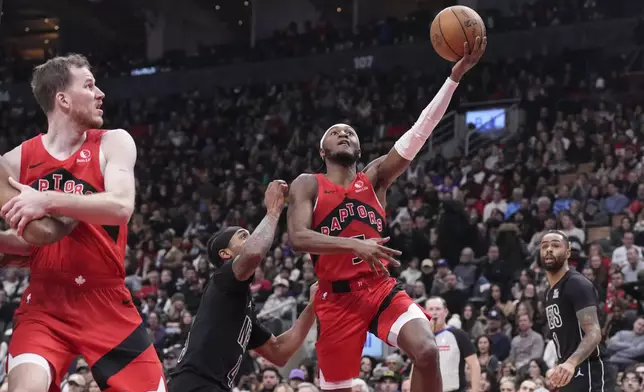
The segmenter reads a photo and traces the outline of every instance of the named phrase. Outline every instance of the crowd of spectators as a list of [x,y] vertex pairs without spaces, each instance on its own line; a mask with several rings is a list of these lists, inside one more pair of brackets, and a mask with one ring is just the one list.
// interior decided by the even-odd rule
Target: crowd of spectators
[[[620,371],[619,384],[624,392],[640,391],[644,372],[644,326],[638,294],[629,287],[643,279],[644,213],[644,113],[642,105],[625,105],[611,99],[622,87],[619,60],[576,53],[559,57],[533,56],[510,62],[480,65],[461,83],[455,103],[504,98],[518,98],[526,119],[514,137],[474,152],[474,156],[443,157],[439,151],[428,160],[415,162],[390,189],[387,208],[391,246],[402,251],[402,268],[392,272],[406,283],[408,292],[422,307],[430,296],[444,297],[451,315],[449,324],[469,333],[484,371],[481,386],[472,386],[471,392],[517,391],[527,379],[546,389],[545,371],[554,365],[554,346],[544,333],[543,293],[547,284],[537,258],[538,244],[545,230],[559,227],[572,238],[572,265],[594,282],[602,297],[602,325],[611,362]],[[133,134],[139,148],[136,211],[130,222],[125,278],[165,367],[171,371],[188,333],[204,287],[212,271],[203,248],[209,235],[227,225],[242,225],[252,230],[262,217],[263,186],[277,177],[291,182],[300,172],[316,172],[322,165],[316,148],[323,129],[342,120],[354,125],[362,139],[362,165],[387,151],[427,104],[446,76],[427,73],[363,73],[334,79],[319,77],[302,84],[260,85],[208,92],[191,92],[175,97],[105,103],[107,127],[124,127]],[[251,288],[261,318],[275,334],[285,330],[308,301],[308,288],[316,280],[310,255],[294,253],[282,224],[271,252],[257,270]],[[264,360],[250,354],[239,376],[238,391],[316,392],[315,354],[283,375]],[[409,392],[409,362],[402,352],[382,358],[364,357],[354,391]],[[0,153],[43,130],[43,119],[37,107],[0,104]],[[0,314],[5,340],[0,347],[0,356],[4,357],[12,329],[11,317],[29,281],[29,270],[3,269]],[[65,388],[69,391],[97,391],[87,364],[81,359],[72,366]]]
[[[95,72],[98,77],[129,76],[134,70],[153,66],[157,72],[214,66],[239,62],[262,61],[279,58],[297,57],[369,47],[405,44],[428,41],[428,27],[439,10],[419,9],[400,19],[390,17],[385,19],[368,21],[358,26],[355,31],[351,28],[340,28],[324,18],[316,21],[307,21],[299,25],[293,22],[281,29],[275,31],[272,37],[257,40],[255,47],[250,48],[248,43],[225,44],[214,47],[202,46],[197,54],[189,54],[179,50],[166,53],[163,58],[150,62],[143,57],[143,50],[117,48],[85,53],[96,66]],[[536,0],[511,2],[506,9],[477,9],[486,24],[488,35],[516,30],[521,30],[640,15],[644,16],[644,6],[641,2],[626,0]],[[33,62],[21,60],[20,56],[8,54],[3,58],[0,68],[0,79],[4,83],[15,81],[26,81],[29,77]],[[47,56],[56,56],[55,47],[48,47]]]

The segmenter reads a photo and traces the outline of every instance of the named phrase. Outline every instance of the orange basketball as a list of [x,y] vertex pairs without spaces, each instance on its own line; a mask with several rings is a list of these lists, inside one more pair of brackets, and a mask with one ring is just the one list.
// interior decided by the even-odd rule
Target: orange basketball
[[477,35],[483,38],[486,36],[486,29],[483,21],[476,11],[466,6],[451,6],[443,10],[436,16],[431,25],[430,33],[430,37],[434,50],[443,58],[454,63],[464,56],[464,43],[468,42],[472,50]]

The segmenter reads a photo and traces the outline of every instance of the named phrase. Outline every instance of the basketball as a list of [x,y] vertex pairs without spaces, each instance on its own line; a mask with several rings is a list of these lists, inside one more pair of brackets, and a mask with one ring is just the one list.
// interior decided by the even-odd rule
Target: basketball
[[472,51],[477,36],[480,36],[482,40],[486,35],[486,29],[483,21],[476,11],[466,6],[452,6],[442,10],[435,18],[431,24],[430,33],[430,37],[433,48],[442,58],[452,62],[456,62],[462,58],[464,54],[464,43],[468,42]]

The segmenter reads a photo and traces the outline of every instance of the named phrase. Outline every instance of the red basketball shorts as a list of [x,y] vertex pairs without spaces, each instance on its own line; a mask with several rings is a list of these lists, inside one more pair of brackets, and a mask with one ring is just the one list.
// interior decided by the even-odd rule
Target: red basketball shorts
[[8,371],[23,363],[30,363],[42,366],[48,372],[50,392],[60,392],[60,384],[74,358],[80,354],[85,358],[101,391],[118,392],[166,391],[165,381],[161,364],[128,290],[120,279],[101,279],[89,277],[57,277],[56,285],[49,279],[35,276],[24,296],[15,317],[16,324],[9,348]]
[[320,386],[325,390],[351,388],[352,379],[358,377],[362,352],[369,331],[392,346],[397,347],[398,335],[404,324],[416,318],[429,319],[429,315],[408,296],[401,285],[393,278],[375,276],[348,281],[321,282],[315,298],[315,310],[318,322],[318,339],[316,345],[316,350],[320,372]]

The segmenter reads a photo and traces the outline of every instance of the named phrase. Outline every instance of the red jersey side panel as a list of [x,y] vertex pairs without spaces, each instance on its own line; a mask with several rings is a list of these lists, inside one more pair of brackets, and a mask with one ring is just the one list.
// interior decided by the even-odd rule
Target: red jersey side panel
[[[373,186],[365,173],[359,172],[352,183],[346,188],[333,183],[322,174],[316,174],[318,186],[317,197],[314,209],[312,229],[325,235],[349,238],[378,238],[382,236],[386,223],[384,210],[376,196]],[[318,255],[315,267],[318,278],[325,281],[348,280],[373,273],[368,265],[353,254],[336,254],[332,255]]]
[[[31,256],[31,269],[33,273],[61,272],[89,276],[98,276],[125,277],[123,262],[124,258],[127,234],[127,226],[102,226],[79,222],[71,234],[56,243],[35,249]],[[85,141],[79,149],[66,160],[61,161],[51,156],[44,147],[41,135],[22,143],[20,177],[20,182],[40,191],[56,191],[68,193],[85,194],[104,192],[104,180],[100,167],[100,142],[105,130],[88,130]]]

